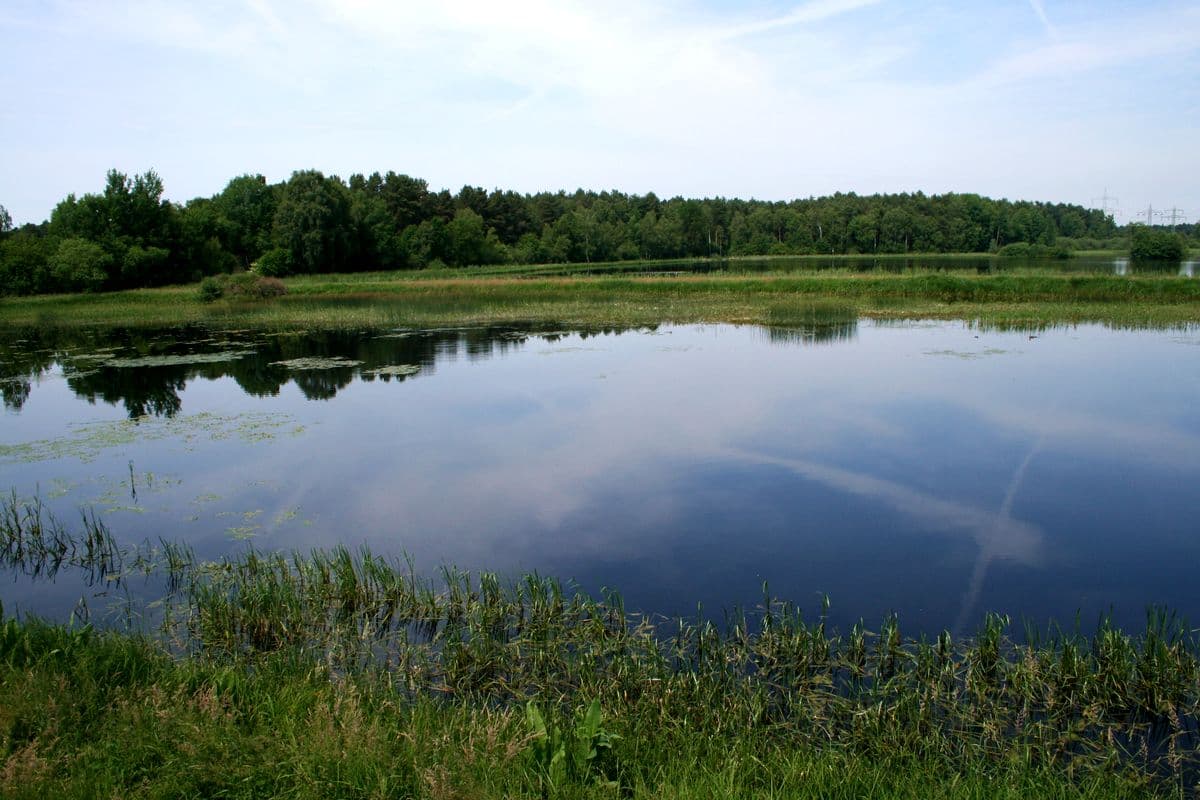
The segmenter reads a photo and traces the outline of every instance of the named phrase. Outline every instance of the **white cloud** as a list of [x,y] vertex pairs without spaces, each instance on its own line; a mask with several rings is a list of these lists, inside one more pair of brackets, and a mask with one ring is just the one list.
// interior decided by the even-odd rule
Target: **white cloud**
[[[976,191],[990,195],[1087,202],[1106,183],[1130,205],[1200,206],[1194,186],[1183,177],[1200,169],[1200,156],[1172,144],[1171,169],[1158,169],[1158,153],[1134,146],[1148,135],[1173,143],[1195,126],[1196,105],[1178,99],[1189,87],[1147,77],[1144,87],[1123,76],[1196,60],[1200,5],[1194,2],[1094,12],[1082,20],[1059,11],[1052,26],[1058,38],[1000,36],[982,48],[967,36],[999,9],[961,8],[954,14],[878,0],[813,0],[784,12],[704,9],[691,2],[493,2],[397,3],[380,0],[255,0],[204,3],[64,1],[51,6],[23,5],[0,22],[16,41],[45,40],[7,66],[23,75],[12,100],[34,109],[0,133],[0,144],[27,157],[4,173],[0,190],[18,218],[26,217],[16,194],[45,191],[41,213],[88,176],[51,184],[46,178],[94,158],[93,181],[114,164],[159,168],[175,200],[216,191],[230,175],[252,169],[276,180],[303,166],[343,173],[398,168],[452,189],[465,182],[526,190],[586,187],[674,193],[780,198],[840,191]],[[135,137],[100,121],[103,101],[121,108],[121,121],[143,126]],[[1152,96],[1173,115],[1155,120],[1126,110]],[[64,145],[66,130],[88,139],[90,152]],[[1050,22],[1043,6],[1034,0],[1031,11]]]
[[1048,34],[1053,38],[1058,38],[1058,32],[1047,16],[1042,0],[1029,0],[1029,4]]

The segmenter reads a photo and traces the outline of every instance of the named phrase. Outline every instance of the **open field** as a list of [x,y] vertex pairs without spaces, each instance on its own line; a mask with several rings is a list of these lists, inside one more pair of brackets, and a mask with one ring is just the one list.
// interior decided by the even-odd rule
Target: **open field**
[[[199,322],[221,326],[306,327],[458,325],[526,321],[584,325],[716,322],[781,324],[812,305],[834,304],[862,317],[882,319],[941,318],[1004,326],[1030,326],[1091,321],[1120,326],[1174,325],[1200,322],[1200,280],[1179,276],[1071,274],[1036,271],[996,274],[920,270],[901,273],[838,272],[683,275],[584,275],[539,277],[539,267],[323,275],[287,278],[288,296],[269,301],[201,303],[195,285],[99,294],[46,296],[0,299],[0,318],[5,324],[51,326],[152,325]],[[670,261],[653,265],[669,271]]]

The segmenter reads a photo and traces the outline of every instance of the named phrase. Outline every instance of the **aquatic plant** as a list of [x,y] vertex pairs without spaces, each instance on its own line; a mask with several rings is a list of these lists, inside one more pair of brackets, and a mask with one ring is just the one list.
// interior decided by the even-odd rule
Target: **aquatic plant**
[[766,592],[758,609],[732,612],[720,624],[704,619],[657,620],[627,611],[616,592],[596,598],[549,578],[530,574],[510,583],[493,574],[445,569],[436,580],[417,574],[411,564],[341,547],[290,554],[245,550],[211,562],[198,561],[187,548],[162,542],[121,549],[96,518],[85,518],[82,537],[74,537],[36,502],[20,503],[13,496],[0,512],[0,559],[34,576],[71,568],[113,582],[133,574],[156,574],[167,589],[159,633],[178,653],[233,666],[261,664],[281,658],[340,675],[375,675],[402,698],[440,697],[483,707],[523,707],[534,699],[541,715],[566,714],[584,701],[619,710],[645,728],[688,729],[716,737],[749,736],[813,747],[849,747],[861,753],[920,753],[959,763],[1019,758],[1058,768],[1083,769],[1121,762],[1156,780],[1193,781],[1200,772],[1200,646],[1184,620],[1153,609],[1141,634],[1124,633],[1104,619],[1090,637],[1057,629],[1026,631],[1023,640],[1011,638],[1009,619],[992,614],[973,637],[956,640],[945,632],[933,640],[904,637],[898,617],[888,617],[873,631],[860,624],[843,634],[826,626],[827,601],[815,618]]

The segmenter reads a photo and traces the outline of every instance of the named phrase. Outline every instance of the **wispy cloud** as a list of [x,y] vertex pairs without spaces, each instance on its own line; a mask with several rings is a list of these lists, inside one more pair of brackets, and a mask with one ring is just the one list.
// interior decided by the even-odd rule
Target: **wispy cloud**
[[[960,5],[954,9],[910,7],[886,0],[811,0],[790,8],[701,5],[697,0],[536,0],[397,3],[386,0],[223,0],[184,2],[58,0],[14,4],[0,14],[0,67],[17,76],[12,102],[40,110],[49,94],[61,98],[43,123],[31,114],[0,132],[0,146],[28,154],[2,191],[18,218],[41,219],[17,196],[42,191],[41,215],[64,193],[87,187],[46,179],[84,157],[62,132],[83,131],[98,175],[115,164],[153,158],[175,194],[207,193],[227,174],[315,166],[334,171],[388,168],[399,155],[436,185],[501,184],[527,190],[587,185],[646,191],[783,198],[836,191],[962,190],[1002,196],[1084,201],[1096,195],[1096,170],[1131,206],[1150,201],[1200,208],[1193,180],[1200,157],[1181,150],[1163,167],[1161,155],[1131,145],[1153,128],[1174,124],[1173,142],[1195,126],[1194,84],[1166,72],[1200,58],[1200,3],[1190,0],[1063,10],[1039,0]],[[146,134],[105,140],[100,97],[141,118]],[[1112,111],[1121,101],[1173,108],[1166,122]],[[1016,36],[1036,17],[1048,36]],[[1017,24],[980,37],[998,15]],[[1139,187],[1151,183],[1172,189],[1143,200]],[[203,145],[184,154],[170,144],[185,137]]]
[[724,26],[714,29],[715,38],[724,39],[732,39],[764,33],[775,30],[824,21],[847,13],[878,4],[882,0],[815,0],[796,7],[788,13],[780,16]]
[[1050,37],[1054,39],[1058,39],[1058,32],[1047,16],[1042,0],[1029,0],[1029,4]]

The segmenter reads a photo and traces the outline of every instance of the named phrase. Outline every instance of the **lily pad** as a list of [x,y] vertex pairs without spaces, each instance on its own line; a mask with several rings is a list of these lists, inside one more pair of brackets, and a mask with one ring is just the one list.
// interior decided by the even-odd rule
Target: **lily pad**
[[355,367],[361,365],[363,361],[350,359],[339,356],[329,357],[302,357],[293,359],[271,362],[271,366],[282,366],[290,370],[317,370]]
[[418,373],[421,368],[419,365],[407,364],[398,364],[378,367],[361,371],[363,375],[376,376],[381,376],[400,377],[412,375]]
[[116,368],[127,368],[188,365],[193,364],[220,363],[256,354],[254,350],[241,349],[202,353],[170,355],[158,355],[127,358],[109,358],[101,362],[102,366]]
[[288,414],[247,413],[227,416],[206,412],[198,414],[166,418],[145,416],[132,419],[72,425],[65,436],[11,444],[0,444],[0,461],[27,463],[73,457],[85,462],[92,461],[103,451],[142,442],[178,438],[189,450],[199,441],[238,439],[245,442],[269,441],[281,435],[301,433],[304,429]]

